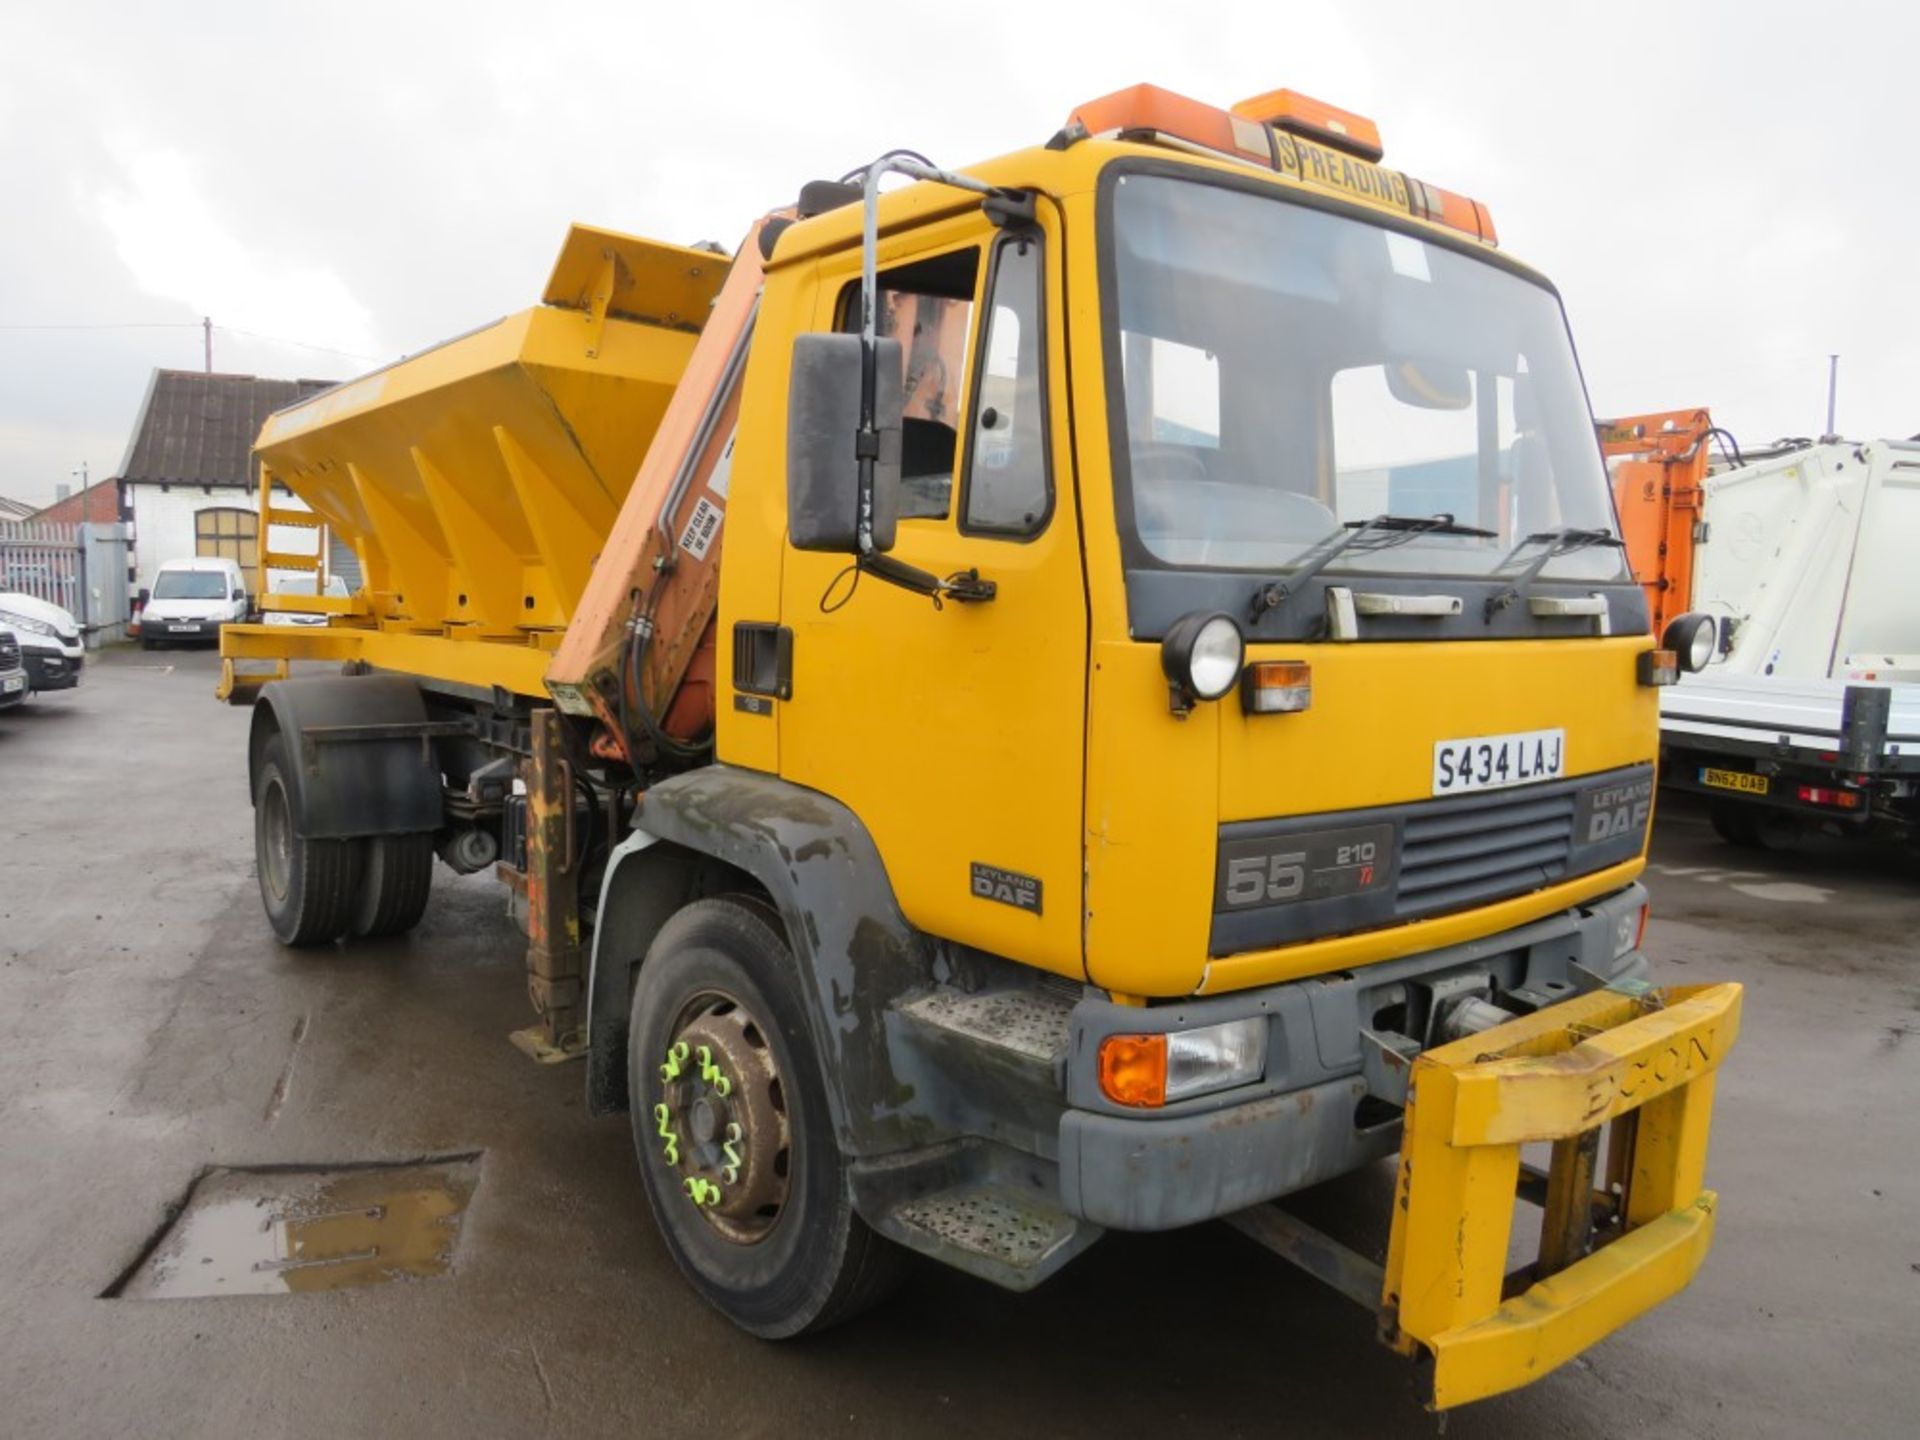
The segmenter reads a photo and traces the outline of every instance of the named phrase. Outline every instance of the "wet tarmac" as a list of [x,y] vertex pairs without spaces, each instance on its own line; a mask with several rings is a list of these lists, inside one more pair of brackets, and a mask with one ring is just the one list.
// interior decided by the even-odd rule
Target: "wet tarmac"
[[[739,1335],[692,1296],[652,1232],[623,1120],[584,1116],[578,1067],[533,1065],[506,1037],[527,1022],[519,942],[492,882],[438,871],[428,920],[407,940],[317,955],[279,950],[258,913],[244,775],[245,714],[211,702],[216,663],[205,652],[117,653],[90,664],[83,686],[0,716],[0,1436],[889,1435],[1433,1435],[1409,1369],[1373,1343],[1370,1317],[1221,1226],[1164,1237],[1109,1237],[1042,1289],[1022,1298],[928,1267],[884,1310],[815,1341],[774,1348]],[[1743,1035],[1720,1080],[1710,1182],[1723,1194],[1716,1251],[1686,1294],[1539,1384],[1452,1416],[1452,1437],[1911,1435],[1920,1416],[1920,863],[1826,844],[1791,857],[1728,851],[1693,812],[1664,815],[1649,879],[1656,901],[1647,944],[1668,981],[1742,980],[1748,987]],[[350,1287],[290,1280],[356,1268],[384,1280],[377,1256],[410,1188],[327,1190],[366,1165],[459,1161],[470,1185],[457,1236],[421,1201],[427,1275]],[[132,1303],[145,1261],[173,1275],[223,1266],[292,1291]],[[230,1220],[259,1250],[207,1249],[181,1202],[219,1199],[231,1174]]]

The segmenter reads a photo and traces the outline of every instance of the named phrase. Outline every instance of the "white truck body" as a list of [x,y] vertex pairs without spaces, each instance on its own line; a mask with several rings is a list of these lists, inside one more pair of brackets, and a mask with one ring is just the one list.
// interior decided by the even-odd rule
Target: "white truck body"
[[1692,608],[1715,615],[1721,627],[1720,652],[1706,670],[1661,693],[1662,735],[1670,784],[1831,819],[1909,818],[1920,776],[1920,442],[1820,443],[1711,473],[1704,483],[1694,559]]

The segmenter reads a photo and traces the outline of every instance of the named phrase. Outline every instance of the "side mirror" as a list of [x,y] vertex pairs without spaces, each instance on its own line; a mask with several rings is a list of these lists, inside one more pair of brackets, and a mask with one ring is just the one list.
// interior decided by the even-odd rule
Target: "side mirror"
[[[860,517],[860,461],[857,444],[862,412],[863,356],[860,336],[835,333],[812,333],[796,336],[790,373],[787,455],[788,525],[793,546],[800,550],[859,553]],[[904,404],[902,348],[897,338],[876,340],[874,410],[879,449],[873,464],[871,531],[874,551],[890,551],[895,539],[901,472],[901,439]]]
[[230,599],[234,601],[244,600],[245,596],[245,591],[240,589],[235,589],[230,594]]

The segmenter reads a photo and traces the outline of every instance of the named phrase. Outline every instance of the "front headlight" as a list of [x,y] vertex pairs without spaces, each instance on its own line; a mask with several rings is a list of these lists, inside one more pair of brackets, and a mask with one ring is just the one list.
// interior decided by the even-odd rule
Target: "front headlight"
[[1244,640],[1238,625],[1224,612],[1195,612],[1179,617],[1168,630],[1162,644],[1163,672],[1179,697],[1188,700],[1217,700],[1231,690],[1239,677],[1244,659]]
[[1675,653],[1682,668],[1690,673],[1697,673],[1705,669],[1714,656],[1718,635],[1716,621],[1712,615],[1699,612],[1687,612],[1669,622],[1662,639],[1662,648]]
[[58,636],[54,625],[37,619],[5,611],[0,611],[0,625],[5,625],[18,631],[25,631],[50,637]]
[[1167,1099],[1173,1101],[1258,1081],[1263,1072],[1268,1024],[1263,1018],[1250,1018],[1168,1035]]
[[1115,1103],[1144,1109],[1256,1082],[1264,1074],[1268,1025],[1264,1018],[1254,1017],[1178,1032],[1111,1035],[1102,1041],[1099,1051],[1099,1078],[1102,1092]]

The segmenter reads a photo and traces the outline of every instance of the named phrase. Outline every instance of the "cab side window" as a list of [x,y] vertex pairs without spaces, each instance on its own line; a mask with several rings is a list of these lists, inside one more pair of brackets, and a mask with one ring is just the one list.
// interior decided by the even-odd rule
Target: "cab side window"
[[[899,514],[901,519],[945,519],[950,513],[959,438],[958,428],[980,251],[970,247],[884,271],[877,278],[876,334],[901,340],[905,404],[902,437],[902,489]],[[851,334],[860,332],[860,284],[856,280],[843,289],[838,328]]]
[[1051,508],[1043,403],[1044,351],[1041,317],[1043,275],[1041,246],[1037,235],[1008,236],[995,250],[971,436],[963,529],[969,532],[1028,537],[1044,528]]

